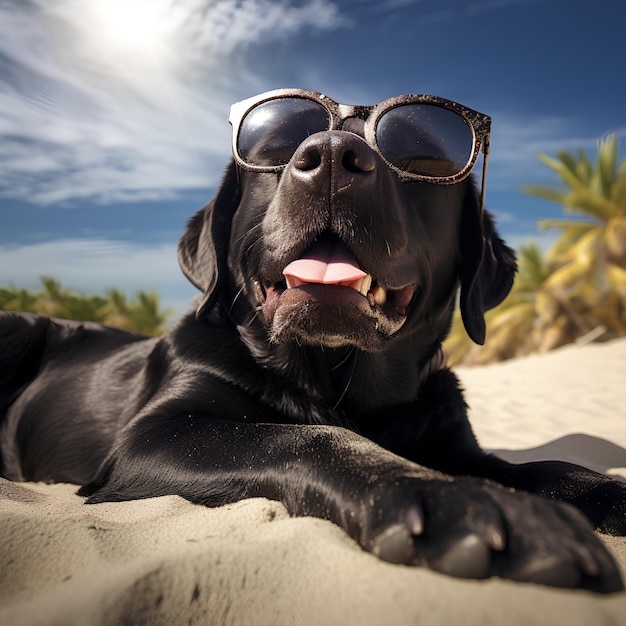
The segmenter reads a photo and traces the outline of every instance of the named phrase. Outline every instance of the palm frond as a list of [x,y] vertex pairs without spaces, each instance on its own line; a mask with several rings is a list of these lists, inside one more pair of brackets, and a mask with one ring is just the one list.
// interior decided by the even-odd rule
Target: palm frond
[[594,174],[598,181],[602,195],[607,198],[610,198],[612,185],[617,177],[618,151],[618,144],[616,135],[614,133],[609,135],[604,139],[600,139],[598,149],[598,159]]

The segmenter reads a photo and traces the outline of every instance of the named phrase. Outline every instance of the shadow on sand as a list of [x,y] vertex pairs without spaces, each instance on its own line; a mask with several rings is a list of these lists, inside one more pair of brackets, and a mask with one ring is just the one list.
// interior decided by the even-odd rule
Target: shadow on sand
[[519,463],[548,460],[559,460],[581,465],[598,472],[611,474],[612,477],[626,481],[626,449],[599,437],[583,434],[571,434],[537,447],[521,450],[492,449],[488,451],[512,463]]

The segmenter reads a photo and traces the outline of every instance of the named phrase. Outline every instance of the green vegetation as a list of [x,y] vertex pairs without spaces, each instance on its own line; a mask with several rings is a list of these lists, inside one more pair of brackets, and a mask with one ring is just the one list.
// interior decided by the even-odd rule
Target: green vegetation
[[0,310],[11,310],[37,313],[67,319],[98,322],[124,329],[151,335],[157,335],[164,332],[167,319],[172,313],[160,310],[158,293],[152,291],[148,292],[138,291],[132,301],[128,301],[126,295],[115,289],[108,290],[105,296],[87,296],[70,289],[64,289],[58,281],[49,277],[41,277],[42,290],[33,292],[22,288],[0,287]]
[[626,335],[626,157],[618,164],[618,143],[615,134],[599,142],[597,163],[592,164],[582,150],[575,154],[560,152],[555,159],[541,153],[540,160],[556,173],[562,184],[558,187],[534,186],[525,188],[525,193],[561,204],[566,213],[578,214],[578,219],[543,220],[538,223],[541,229],[559,229],[561,233],[550,251],[544,255],[535,244],[523,246],[519,252],[519,271],[512,292],[502,304],[487,313],[487,341],[483,347],[474,346],[464,332],[460,316],[455,316],[452,332],[445,345],[449,363],[482,364],[536,352],[543,352],[572,342],[584,337],[606,340]]

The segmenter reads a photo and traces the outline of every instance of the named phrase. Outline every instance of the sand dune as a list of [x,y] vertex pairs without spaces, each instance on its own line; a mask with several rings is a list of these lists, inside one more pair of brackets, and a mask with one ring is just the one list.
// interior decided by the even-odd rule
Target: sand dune
[[[521,624],[581,625],[626,624],[626,593],[602,596],[582,591],[566,591],[499,580],[469,581],[455,579],[418,568],[388,565],[365,553],[334,525],[320,520],[289,518],[280,504],[260,499],[248,500],[217,509],[195,506],[176,496],[131,502],[83,506],[72,485],[15,484],[0,480],[0,625],[98,624],[360,624]],[[467,391],[475,431],[482,445],[513,461],[554,458],[576,462],[600,471],[626,474],[626,340],[606,344],[568,347],[548,354],[481,368],[457,370]],[[620,563],[626,579],[626,538],[604,538]]]

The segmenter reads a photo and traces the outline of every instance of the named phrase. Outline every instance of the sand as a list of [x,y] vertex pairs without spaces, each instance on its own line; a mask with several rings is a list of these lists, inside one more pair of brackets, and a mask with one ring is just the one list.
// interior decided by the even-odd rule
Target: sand
[[[247,500],[215,510],[196,506],[174,496],[138,501],[84,506],[73,485],[0,482],[0,624],[7,626],[69,624],[236,624],[253,625],[332,624],[525,625],[626,625],[626,592],[604,596],[577,590],[561,590],[500,580],[472,581],[455,579],[423,569],[386,564],[365,553],[333,524],[310,518],[290,519],[280,504],[261,499]],[[467,392],[474,429],[482,445],[514,461],[547,458],[568,460],[626,477],[626,340],[609,343],[567,347],[542,356],[533,356],[487,367],[457,370]],[[621,566],[626,580],[626,538],[603,537]]]

